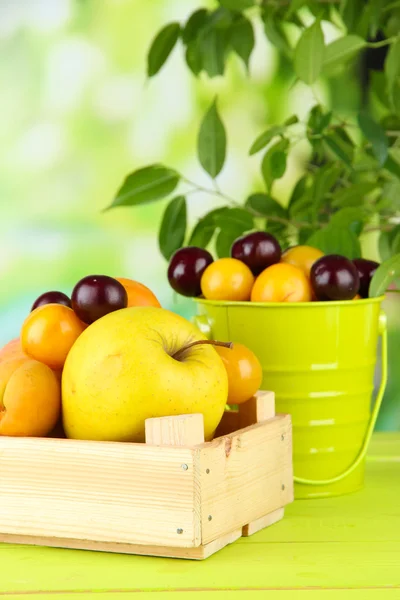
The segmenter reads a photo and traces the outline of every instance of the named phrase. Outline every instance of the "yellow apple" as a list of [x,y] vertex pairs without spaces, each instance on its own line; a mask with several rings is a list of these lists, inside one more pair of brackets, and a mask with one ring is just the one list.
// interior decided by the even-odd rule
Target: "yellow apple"
[[63,371],[62,384],[63,421],[66,434],[69,438],[114,441],[144,441],[145,418],[194,413],[203,413],[206,439],[211,439],[222,416],[228,395],[228,384],[226,370],[220,357],[212,346],[202,344],[183,350],[188,344],[205,338],[196,327],[182,317],[162,308],[150,307],[132,307],[113,312],[95,322],[86,329],[76,341],[69,353]]

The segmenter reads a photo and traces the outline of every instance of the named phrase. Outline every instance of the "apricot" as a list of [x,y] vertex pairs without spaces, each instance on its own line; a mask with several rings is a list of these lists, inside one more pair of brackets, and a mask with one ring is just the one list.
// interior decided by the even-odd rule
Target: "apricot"
[[86,327],[71,308],[60,304],[47,304],[37,308],[30,313],[24,322],[21,331],[21,339],[23,351],[30,357],[43,363],[55,370],[61,370],[69,351],[76,340]]
[[210,300],[245,301],[250,299],[251,291],[254,281],[254,277],[249,267],[239,260],[234,258],[222,258],[210,264],[205,270],[201,278],[201,289],[205,298]]
[[14,357],[0,363],[0,435],[7,436],[17,436],[38,437],[45,436],[53,430],[60,416],[61,410],[61,397],[60,384],[52,370],[44,364],[26,357]]
[[254,284],[251,295],[252,302],[309,302],[312,298],[312,290],[310,282],[302,269],[286,263],[278,263],[267,268],[258,276]]
[[24,352],[23,352],[21,343],[20,338],[15,338],[10,341],[3,346],[0,350],[0,362],[1,362],[10,358],[21,356],[25,356]]
[[157,298],[151,290],[143,284],[137,281],[131,279],[125,278],[115,278],[118,282],[122,284],[126,291],[128,296],[128,307],[143,306],[148,306],[161,307],[161,305]]
[[293,265],[303,270],[306,276],[309,277],[311,268],[316,260],[320,258],[324,255],[322,251],[313,247],[304,245],[299,245],[287,249],[282,255],[281,262]]
[[244,345],[239,343],[234,343],[231,349],[219,346],[215,348],[221,358],[227,372],[228,378],[228,396],[227,403],[231,405],[242,404],[251,398],[260,388],[262,380],[262,367],[256,355],[248,348]]

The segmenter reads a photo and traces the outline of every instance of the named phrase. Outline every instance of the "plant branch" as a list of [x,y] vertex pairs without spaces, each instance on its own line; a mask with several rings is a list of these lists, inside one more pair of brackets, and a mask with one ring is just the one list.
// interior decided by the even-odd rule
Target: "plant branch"
[[370,42],[365,45],[370,48],[378,48],[390,45],[396,41],[399,37],[397,34],[396,36],[392,36],[384,40],[377,42]]

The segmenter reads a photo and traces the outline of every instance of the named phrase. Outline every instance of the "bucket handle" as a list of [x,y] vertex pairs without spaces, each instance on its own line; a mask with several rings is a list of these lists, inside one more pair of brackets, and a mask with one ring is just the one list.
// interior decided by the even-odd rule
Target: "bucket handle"
[[340,481],[352,473],[358,467],[365,457],[378,416],[387,382],[387,319],[385,314],[382,310],[379,317],[379,333],[381,336],[381,366],[382,370],[379,388],[374,406],[364,440],[360,451],[354,461],[345,471],[338,475],[329,479],[321,480],[313,480],[294,476],[294,482],[298,484],[318,486],[322,486],[332,484]]

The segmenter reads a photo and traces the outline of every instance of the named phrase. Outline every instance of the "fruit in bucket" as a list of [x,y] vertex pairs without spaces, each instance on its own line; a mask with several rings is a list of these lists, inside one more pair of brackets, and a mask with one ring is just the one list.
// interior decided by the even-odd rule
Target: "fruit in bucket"
[[127,293],[127,307],[138,306],[151,306],[160,307],[161,305],[157,298],[151,290],[140,282],[131,279],[125,278],[115,278],[118,282],[122,284],[125,289]]
[[49,434],[57,423],[61,409],[60,383],[53,371],[46,365],[22,355],[4,360],[0,364],[0,435],[9,436],[44,436]]
[[369,289],[370,283],[375,272],[380,264],[374,261],[360,258],[352,260],[357,269],[360,282],[359,295],[363,298],[368,298],[369,294]]
[[80,439],[144,442],[145,418],[194,413],[204,414],[205,434],[207,440],[211,438],[222,416],[228,395],[228,378],[222,361],[216,351],[195,326],[182,317],[162,308],[150,307],[139,307],[113,312],[92,324],[80,337],[71,349],[64,367],[62,384],[64,429],[68,437]]
[[251,292],[254,281],[254,277],[249,267],[239,260],[232,258],[221,258],[208,266],[204,272],[201,279],[201,290],[205,298],[211,300],[216,300],[245,301],[250,299]]
[[257,278],[254,284],[251,294],[251,301],[256,302],[306,302],[311,301],[312,295],[312,289],[308,278],[301,269],[290,264],[282,263],[278,263],[264,270]]
[[168,279],[172,289],[183,296],[192,297],[201,295],[201,278],[205,270],[213,261],[212,255],[206,250],[192,246],[181,249],[175,252],[170,261],[168,269]]
[[232,257],[241,261],[248,266],[254,275],[257,275],[270,266],[280,261],[281,257],[281,248],[279,243],[274,236],[262,231],[258,231],[246,235],[237,239],[232,245],[231,252]]
[[290,264],[299,268],[302,269],[306,276],[309,277],[311,268],[316,261],[324,255],[319,249],[304,245],[299,245],[287,249],[282,255],[281,261],[285,263]]
[[35,310],[37,308],[46,304],[54,304],[54,303],[63,305],[67,306],[71,309],[71,301],[69,297],[65,294],[61,292],[57,291],[50,291],[42,294],[36,299],[32,306],[31,311]]
[[28,315],[23,324],[21,331],[21,343],[23,352],[32,358],[45,364],[53,369],[62,369],[68,353],[76,340],[84,330],[86,326],[80,320],[72,309],[66,306],[59,304],[47,304],[37,308]]
[[128,299],[128,295],[122,283],[111,277],[103,275],[90,275],[80,280],[74,287],[71,298],[72,302],[72,307],[77,316],[85,323],[90,324],[109,313],[127,307]]
[[242,404],[251,398],[260,388],[262,381],[262,367],[256,355],[248,348],[244,345],[239,343],[234,343],[232,348],[216,347],[216,349],[223,362],[227,372],[228,378],[228,398],[227,403],[231,405]]
[[311,270],[311,281],[313,289],[317,299],[321,301],[331,301],[352,300],[358,292],[360,283],[357,268],[351,261],[344,257],[339,255],[326,255],[316,261]]

